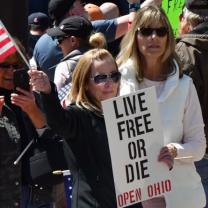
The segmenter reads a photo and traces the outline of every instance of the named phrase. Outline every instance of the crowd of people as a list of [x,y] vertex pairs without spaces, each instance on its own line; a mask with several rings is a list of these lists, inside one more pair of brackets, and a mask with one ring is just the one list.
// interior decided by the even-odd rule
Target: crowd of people
[[[179,32],[179,37],[174,37],[173,30],[166,14],[161,7],[162,0],[121,0],[115,3],[102,1],[88,2],[85,6],[81,0],[49,0],[47,13],[35,12],[28,16],[29,36],[29,46],[28,53],[18,40],[14,39],[21,52],[21,55],[18,50],[0,61],[0,133],[1,137],[0,166],[0,207],[5,208],[68,208],[63,181],[55,179],[47,183],[47,176],[41,181],[35,181],[31,167],[31,158],[36,151],[34,143],[39,142],[40,147],[45,148],[43,143],[47,142],[48,150],[54,145],[62,144],[61,154],[54,157],[61,164],[64,156],[65,166],[61,168],[70,170],[73,180],[71,207],[76,208],[117,208],[116,194],[111,157],[101,101],[131,93],[151,87],[155,88],[162,126],[164,145],[158,153],[158,162],[165,164],[170,177],[174,182],[180,185],[161,196],[153,198],[131,205],[127,207],[152,208],[208,208],[208,152],[206,138],[208,134],[208,73],[206,61],[208,57],[207,47],[208,41],[208,2],[204,0],[186,0],[180,15]],[[27,68],[30,90],[19,88],[14,81],[15,72],[23,68]],[[31,67],[22,58],[23,53]],[[129,13],[124,9],[124,5],[128,6]]]

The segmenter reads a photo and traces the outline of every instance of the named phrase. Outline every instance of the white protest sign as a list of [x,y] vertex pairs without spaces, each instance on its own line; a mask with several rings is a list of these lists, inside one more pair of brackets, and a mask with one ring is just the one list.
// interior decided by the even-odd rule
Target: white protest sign
[[172,183],[169,174],[168,166],[158,161],[158,157],[160,150],[163,145],[163,136],[158,106],[156,98],[155,87],[144,89],[131,94],[110,99],[102,102],[110,149],[113,171],[116,193],[117,207],[123,207],[143,201],[152,198],[160,196],[167,192],[170,192],[172,188]]

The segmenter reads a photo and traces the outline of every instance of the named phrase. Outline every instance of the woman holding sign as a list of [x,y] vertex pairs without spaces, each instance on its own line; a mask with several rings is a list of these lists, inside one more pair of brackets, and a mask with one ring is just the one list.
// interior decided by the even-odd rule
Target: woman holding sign
[[[35,70],[30,70],[31,81],[30,81],[35,90],[37,90],[41,92],[42,99],[46,114],[47,122],[54,131],[65,138],[70,146],[77,160],[78,173],[72,172],[73,178],[81,181],[85,180],[87,182],[85,183],[78,182],[73,188],[72,204],[76,204],[72,207],[85,208],[113,208],[117,207],[116,202],[116,197],[112,169],[110,154],[108,145],[107,134],[102,110],[101,101],[117,96],[120,84],[121,73],[118,70],[116,62],[108,51],[104,49],[94,49],[87,52],[80,58],[72,77],[72,87],[69,100],[73,102],[65,109],[63,109],[58,98],[54,84],[51,84],[47,76],[44,72]],[[138,203],[137,205],[133,205],[130,207],[139,207]],[[79,174],[78,179],[76,174]]]
[[122,40],[121,46],[121,50],[118,56],[117,60],[122,76],[120,91],[121,96],[144,88],[155,86],[157,98],[159,103],[164,137],[164,146],[158,154],[158,161],[166,164],[170,171],[167,173],[171,176],[173,183],[171,192],[164,195],[164,197],[159,197],[143,202],[143,208],[161,208],[165,207],[172,208],[178,207],[182,208],[202,208],[205,204],[205,198],[203,188],[199,177],[194,166],[194,161],[200,160],[204,154],[206,145],[204,133],[204,126],[199,103],[195,88],[191,79],[181,73],[180,66],[175,55],[175,42],[171,26],[163,10],[154,6],[141,8],[137,13],[130,29]]

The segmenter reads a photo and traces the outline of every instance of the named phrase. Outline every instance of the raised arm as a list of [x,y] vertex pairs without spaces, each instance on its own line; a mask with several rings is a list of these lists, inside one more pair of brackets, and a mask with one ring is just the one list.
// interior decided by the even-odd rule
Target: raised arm
[[129,22],[132,22],[135,14],[137,10],[141,7],[147,6],[150,5],[155,5],[160,6],[162,2],[162,0],[145,0],[140,6],[140,0],[127,0],[129,4],[129,14],[124,16],[119,17],[115,20],[117,20],[117,26],[115,38],[116,39],[122,36],[127,32],[128,28]]

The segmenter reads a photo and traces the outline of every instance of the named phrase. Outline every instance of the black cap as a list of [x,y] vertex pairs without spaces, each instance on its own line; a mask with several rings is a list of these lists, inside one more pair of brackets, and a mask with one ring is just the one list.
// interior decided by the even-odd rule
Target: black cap
[[186,0],[186,8],[190,11],[194,13],[204,17],[207,16],[208,16],[208,0]]
[[49,4],[48,5],[48,13],[51,18],[51,19],[56,20],[62,19],[72,6],[75,1],[76,0],[50,0]]
[[40,12],[35,12],[37,13],[33,13],[28,16],[28,24],[31,25],[39,26],[46,29],[50,27],[50,21],[49,17],[45,14]]
[[93,29],[92,25],[90,21],[84,17],[80,16],[72,16],[66,18],[60,23],[58,27],[52,28],[47,30],[47,34],[50,36],[54,37],[58,37],[71,35],[72,36],[84,38],[89,36],[92,33]]

